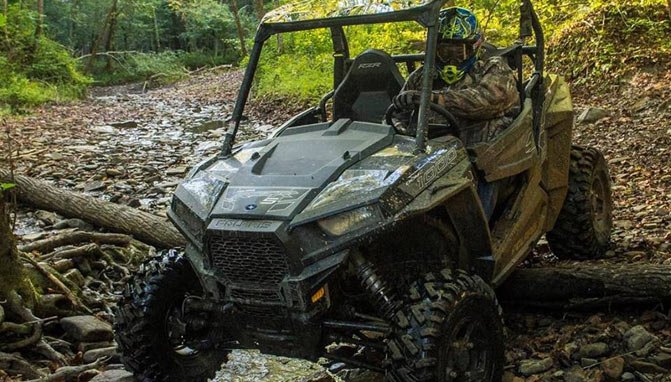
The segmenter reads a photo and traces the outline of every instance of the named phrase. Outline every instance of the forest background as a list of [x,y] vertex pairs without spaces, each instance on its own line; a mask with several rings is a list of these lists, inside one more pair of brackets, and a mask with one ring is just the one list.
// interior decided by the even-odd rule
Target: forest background
[[[194,71],[222,65],[243,66],[258,23],[266,11],[289,1],[283,0],[3,0],[0,18],[0,113],[20,113],[44,102],[65,101],[83,97],[89,87],[143,81],[150,86],[159,86],[184,78]],[[535,4],[546,29],[550,69],[560,72],[575,82],[604,83],[624,75],[630,67],[655,64],[670,57],[671,0],[646,0],[624,1],[602,0],[536,0]],[[307,33],[295,33],[271,41],[271,48],[264,51],[261,70],[256,81],[255,94],[311,100],[327,92],[332,84],[332,49],[329,35],[326,30]],[[400,24],[349,27],[347,32],[352,55],[372,46],[392,53],[416,52],[425,35],[417,24]],[[502,45],[512,42],[518,34],[519,0],[471,0],[458,2],[460,6],[472,7],[480,17],[489,41]]]

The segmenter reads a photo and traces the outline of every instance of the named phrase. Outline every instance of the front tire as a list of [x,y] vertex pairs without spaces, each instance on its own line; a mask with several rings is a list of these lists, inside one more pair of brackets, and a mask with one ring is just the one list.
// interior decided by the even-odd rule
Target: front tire
[[569,189],[563,205],[554,227],[547,235],[548,242],[554,254],[561,259],[591,259],[600,257],[609,249],[612,224],[612,202],[610,177],[606,161],[601,153],[597,149],[573,146],[571,152],[571,159],[569,171]]
[[504,362],[504,329],[501,310],[493,291],[480,277],[467,274],[466,272],[445,269],[439,273],[429,273],[411,286],[408,298],[411,303],[400,311],[397,315],[398,330],[388,342],[388,350],[391,367],[387,375],[387,381],[401,382],[412,381],[423,382],[499,382],[502,377]]
[[197,296],[203,293],[200,283],[188,261],[175,251],[171,250],[144,263],[139,272],[129,283],[115,313],[115,334],[123,362],[127,368],[135,374],[135,378],[141,381],[206,381],[213,376],[227,357],[227,351],[193,349],[186,345],[184,339],[175,334],[174,325],[180,322],[182,303],[187,295]]

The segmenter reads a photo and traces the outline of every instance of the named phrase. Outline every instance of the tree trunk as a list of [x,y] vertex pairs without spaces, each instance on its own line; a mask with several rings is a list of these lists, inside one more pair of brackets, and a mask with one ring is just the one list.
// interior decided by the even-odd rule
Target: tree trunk
[[[107,35],[105,41],[105,51],[108,52],[112,50],[113,39],[116,25],[118,11],[117,13],[118,0],[113,0],[112,8],[110,12],[111,18],[110,16],[109,24],[107,30]],[[106,70],[111,73],[112,67],[112,57],[108,55],[107,57]]]
[[161,50],[160,36],[158,22],[156,12],[156,8],[154,7],[153,6],[152,10],[154,26],[154,30],[156,43],[156,50],[157,52]]
[[39,40],[42,34],[43,29],[44,17],[44,5],[43,0],[37,0],[37,23],[35,31],[33,52],[35,55],[39,46]]
[[263,18],[265,14],[264,4],[263,0],[254,0],[255,11],[257,15],[258,20],[261,21]]
[[499,288],[498,293],[502,301],[521,305],[548,308],[571,309],[587,309],[609,307],[615,305],[644,304],[671,301],[671,266],[647,264],[606,264],[585,263],[566,267],[519,269]]
[[230,8],[232,13],[234,17],[235,22],[238,36],[240,43],[241,48],[241,52],[243,56],[247,56],[247,50],[245,44],[245,37],[240,18],[237,0],[230,0]]
[[6,299],[10,293],[16,290],[19,286],[22,280],[23,268],[19,261],[19,255],[16,246],[16,242],[11,229],[9,208],[9,204],[6,201],[6,197],[0,190],[0,299]]
[[94,41],[91,48],[91,54],[89,59],[87,62],[85,69],[86,72],[91,72],[92,66],[98,52],[98,50],[103,43],[105,38],[108,34],[108,28],[113,15],[116,11],[117,0],[113,0],[112,5],[106,17],[99,34]]
[[[81,218],[97,226],[103,227],[113,231],[130,234],[143,241],[161,248],[184,246],[185,240],[170,222],[160,217],[130,207],[107,202],[80,194],[60,189],[40,180],[24,176],[16,176],[15,181],[18,191],[19,200],[34,207],[56,212],[64,216]],[[8,171],[0,170],[0,180],[8,178]]]

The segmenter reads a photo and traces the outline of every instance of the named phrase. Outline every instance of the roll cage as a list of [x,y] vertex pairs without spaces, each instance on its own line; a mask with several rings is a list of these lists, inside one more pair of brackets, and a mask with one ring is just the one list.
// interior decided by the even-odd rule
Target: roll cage
[[[427,138],[429,105],[432,88],[431,73],[434,67],[438,37],[438,19],[440,10],[451,0],[421,0],[415,7],[380,8],[380,2],[375,0],[350,0],[339,2],[351,7],[338,9],[335,18],[326,13],[324,18],[302,18],[289,7],[284,14],[278,12],[281,8],[267,15],[258,26],[249,59],[232,117],[232,123],[225,136],[221,156],[226,157],[230,156],[250,92],[264,43],[273,35],[283,33],[328,28],[331,33],[334,55],[334,90],[338,88],[353,61],[351,57],[343,26],[414,21],[427,28],[427,40],[424,54],[393,55],[395,63],[406,63],[410,69],[415,62],[424,62],[424,72],[418,118],[418,126],[415,139],[418,153],[425,151]],[[531,98],[533,105],[533,121],[536,143],[539,143],[544,96],[544,34],[538,17],[530,0],[523,0],[520,7],[520,39],[510,47],[502,49],[494,54],[505,56],[518,72],[518,85],[522,98]],[[522,59],[526,54],[534,63],[534,72],[528,80],[523,78]],[[353,4],[359,9],[366,4],[378,6],[375,11],[351,15]],[[320,101],[320,108],[325,110],[326,101],[334,94],[332,90]],[[524,41],[531,36],[535,36],[535,45],[525,45]],[[296,5],[304,7],[311,1],[301,0]],[[386,4],[395,2],[390,0]]]

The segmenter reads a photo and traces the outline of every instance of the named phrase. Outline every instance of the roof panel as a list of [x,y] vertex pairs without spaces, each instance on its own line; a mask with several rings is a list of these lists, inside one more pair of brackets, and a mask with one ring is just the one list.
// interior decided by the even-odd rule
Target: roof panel
[[262,21],[267,24],[296,22],[321,19],[391,13],[410,9],[422,6],[439,0],[300,0],[295,2],[284,5],[266,14]]

